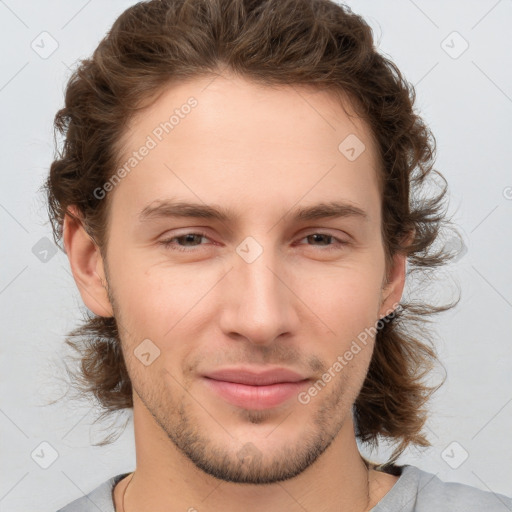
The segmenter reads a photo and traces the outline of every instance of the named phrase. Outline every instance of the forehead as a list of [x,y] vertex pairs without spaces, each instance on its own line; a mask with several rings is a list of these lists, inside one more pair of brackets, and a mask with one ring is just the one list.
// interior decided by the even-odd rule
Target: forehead
[[262,85],[243,78],[228,75],[200,78],[167,86],[154,103],[131,119],[123,136],[119,164],[125,168],[124,177],[113,191],[113,202],[120,202],[136,216],[149,202],[173,196],[196,201],[222,203],[234,210],[233,198],[240,204],[269,212],[272,204],[289,207],[303,199],[307,203],[345,199],[371,210],[376,209],[379,199],[377,180],[378,164],[374,140],[370,129],[355,114],[348,102],[341,104],[338,96],[315,88],[295,85],[275,86]]
[[[159,142],[178,138],[180,132],[199,129],[200,135],[206,134],[222,139],[244,145],[240,148],[246,151],[254,148],[247,136],[257,136],[256,142],[274,143],[271,149],[292,143],[295,151],[307,150],[314,147],[319,150],[337,148],[339,143],[349,134],[357,135],[373,153],[375,143],[372,132],[356,114],[348,95],[342,91],[331,92],[308,84],[263,84],[228,73],[220,76],[205,76],[170,84],[161,90],[149,106],[131,118],[122,138],[123,149],[130,151],[141,141],[141,135],[150,135]],[[191,145],[198,142],[187,133]]]

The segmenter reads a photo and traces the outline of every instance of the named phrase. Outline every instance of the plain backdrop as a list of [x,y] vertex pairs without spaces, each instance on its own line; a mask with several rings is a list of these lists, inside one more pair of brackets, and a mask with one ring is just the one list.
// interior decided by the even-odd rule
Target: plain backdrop
[[[450,187],[450,209],[466,241],[462,257],[447,268],[443,279],[459,283],[463,297],[458,307],[435,321],[436,347],[449,376],[430,404],[431,415],[425,430],[433,446],[427,450],[409,449],[398,462],[414,464],[444,480],[460,482],[512,496],[512,249],[512,37],[512,0],[447,1],[397,0],[384,2],[351,0],[347,2],[353,11],[364,16],[374,31],[377,47],[397,64],[417,92],[416,106],[437,137],[437,167],[446,177]],[[0,107],[1,175],[0,210],[1,239],[0,308],[2,318],[0,431],[0,511],[54,511],[114,475],[135,469],[133,427],[129,413],[121,416],[117,424],[129,423],[117,442],[106,447],[92,446],[110,432],[108,423],[91,425],[97,413],[91,405],[64,399],[53,405],[46,405],[65,391],[62,361],[65,334],[79,322],[84,308],[69,269],[67,257],[53,245],[43,196],[38,192],[53,158],[52,118],[63,103],[64,87],[77,60],[88,57],[119,14],[134,2],[127,0],[45,0],[0,0]],[[390,450],[385,445],[371,456],[382,461]]]

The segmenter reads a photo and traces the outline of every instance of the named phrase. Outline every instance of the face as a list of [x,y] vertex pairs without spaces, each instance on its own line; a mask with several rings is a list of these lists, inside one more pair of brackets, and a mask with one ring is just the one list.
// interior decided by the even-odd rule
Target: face
[[[123,163],[137,152],[129,171],[110,192],[109,240],[107,253],[109,297],[118,322],[128,371],[133,385],[135,413],[156,423],[168,439],[200,469],[220,479],[237,482],[268,483],[296,476],[313,463],[325,450],[351,418],[351,409],[363,383],[372,354],[373,336],[355,352],[353,342],[391,310],[399,292],[386,288],[376,153],[368,128],[347,113],[329,93],[297,87],[268,88],[231,76],[192,81],[171,87],[148,109],[132,120],[124,138]],[[293,370],[295,377],[277,372],[266,386],[242,384],[244,378],[270,369]],[[171,205],[184,202],[210,208],[207,213]],[[317,205],[335,205],[338,215],[329,215]],[[225,369],[243,371],[241,375],[213,375]],[[164,124],[175,111],[172,128]],[[225,216],[210,215],[213,208]]]

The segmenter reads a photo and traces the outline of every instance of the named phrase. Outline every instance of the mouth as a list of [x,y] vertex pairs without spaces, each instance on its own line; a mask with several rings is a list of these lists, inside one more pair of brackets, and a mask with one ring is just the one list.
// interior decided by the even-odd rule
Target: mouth
[[309,384],[310,379],[298,373],[288,369],[278,368],[262,371],[258,371],[254,369],[230,368],[209,373],[203,376],[203,381],[210,390],[232,405],[243,408],[257,410],[262,410],[275,407],[296,396],[305,387]]

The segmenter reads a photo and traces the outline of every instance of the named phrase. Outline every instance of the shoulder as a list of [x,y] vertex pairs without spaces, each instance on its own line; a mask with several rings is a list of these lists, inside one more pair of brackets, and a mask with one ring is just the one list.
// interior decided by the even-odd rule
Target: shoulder
[[115,512],[113,503],[112,492],[116,484],[129,473],[117,475],[112,477],[95,488],[87,494],[73,501],[57,511],[58,512],[96,512],[100,510],[104,512]]
[[512,498],[506,496],[502,494],[484,490],[465,484],[454,482],[447,482],[440,479],[435,475],[416,468],[419,486],[418,491],[418,512],[429,510],[433,507],[437,510],[473,512],[471,511],[480,512],[485,509],[487,512],[512,510]]
[[438,512],[480,512],[484,510],[488,512],[504,512],[512,509],[512,499],[502,494],[484,490],[465,484],[443,481],[434,474],[422,470],[415,466],[409,465],[403,465],[400,477],[393,488],[388,492],[375,509],[375,512],[386,512],[393,509],[398,503],[402,508],[403,512],[430,512],[434,510]]

